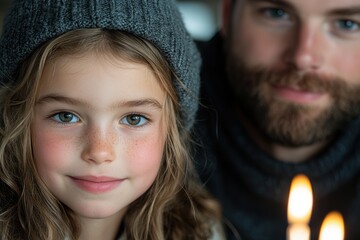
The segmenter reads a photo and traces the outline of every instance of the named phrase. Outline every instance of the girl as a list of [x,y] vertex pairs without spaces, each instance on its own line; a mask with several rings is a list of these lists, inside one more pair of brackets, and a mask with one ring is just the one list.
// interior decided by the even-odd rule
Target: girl
[[5,21],[4,32],[0,41],[0,79],[3,85],[0,94],[1,129],[0,156],[1,198],[0,225],[1,239],[11,240],[20,239],[60,240],[69,239],[154,239],[220,239],[218,205],[198,185],[188,153],[188,133],[194,118],[199,81],[198,77],[199,57],[194,45],[185,30],[174,2],[169,0],[76,0],[17,0]]

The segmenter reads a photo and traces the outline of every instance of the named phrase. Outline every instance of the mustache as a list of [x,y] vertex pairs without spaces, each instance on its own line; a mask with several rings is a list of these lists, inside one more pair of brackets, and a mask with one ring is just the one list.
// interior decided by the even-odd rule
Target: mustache
[[247,84],[256,85],[266,82],[271,85],[278,86],[293,87],[300,90],[304,91],[315,92],[327,92],[331,94],[338,94],[339,89],[346,89],[347,85],[345,80],[338,77],[321,76],[321,75],[314,73],[301,73],[295,70],[277,71],[258,68],[254,68],[247,71],[247,76],[244,76],[246,80]]

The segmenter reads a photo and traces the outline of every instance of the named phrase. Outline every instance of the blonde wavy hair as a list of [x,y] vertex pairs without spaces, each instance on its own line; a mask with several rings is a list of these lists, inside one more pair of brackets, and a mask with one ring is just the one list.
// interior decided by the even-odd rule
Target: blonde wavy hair
[[64,34],[50,41],[35,51],[22,65],[17,71],[16,84],[4,86],[0,89],[1,114],[0,125],[0,182],[7,191],[1,190],[0,195],[0,230],[2,240],[21,240],[26,239],[51,240],[78,239],[81,230],[76,217],[72,211],[56,199],[49,191],[38,175],[32,152],[31,133],[31,124],[39,81],[46,63],[64,55],[74,55],[92,51],[102,54],[108,54],[121,59],[147,65],[154,73],[166,93],[166,98],[164,116],[166,120],[166,142],[161,166],[155,181],[147,192],[130,205],[124,220],[127,239],[151,240],[180,239],[208,239],[212,233],[213,224],[219,219],[220,214],[218,205],[208,195],[199,184],[189,155],[189,133],[181,124],[179,112],[178,100],[173,81],[179,81],[162,55],[152,44],[145,40],[126,33],[114,30],[96,29],[79,29]]

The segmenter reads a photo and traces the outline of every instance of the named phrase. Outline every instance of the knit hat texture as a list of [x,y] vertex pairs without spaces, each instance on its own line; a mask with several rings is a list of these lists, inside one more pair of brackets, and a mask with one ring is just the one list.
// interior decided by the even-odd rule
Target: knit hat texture
[[71,30],[83,28],[101,28],[121,30],[145,39],[153,43],[160,51],[170,64],[174,71],[184,84],[185,88],[174,81],[175,86],[180,102],[180,112],[183,125],[189,129],[193,124],[198,104],[197,100],[200,82],[199,78],[200,56],[192,39],[186,30],[180,13],[174,0],[14,0],[12,7],[4,21],[3,32],[0,39],[0,83],[14,82],[14,73],[19,66],[35,49],[49,40]]

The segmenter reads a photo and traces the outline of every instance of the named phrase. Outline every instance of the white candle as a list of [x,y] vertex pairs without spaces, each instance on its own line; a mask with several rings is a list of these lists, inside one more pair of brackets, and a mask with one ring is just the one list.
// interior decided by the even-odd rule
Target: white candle
[[298,175],[293,178],[291,185],[289,197],[288,208],[288,221],[289,225],[287,229],[287,240],[310,240],[310,229],[308,225],[310,220],[313,202],[312,189],[310,181],[305,175]]
[[306,240],[310,239],[310,228],[307,224],[299,223],[297,224],[292,224],[288,226],[287,231],[287,239],[290,240]]

